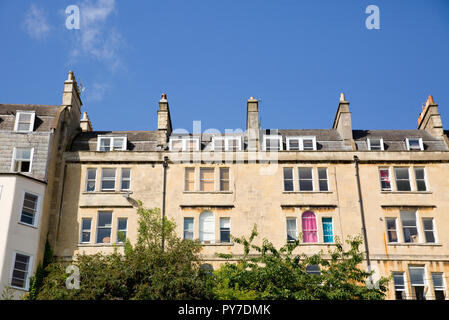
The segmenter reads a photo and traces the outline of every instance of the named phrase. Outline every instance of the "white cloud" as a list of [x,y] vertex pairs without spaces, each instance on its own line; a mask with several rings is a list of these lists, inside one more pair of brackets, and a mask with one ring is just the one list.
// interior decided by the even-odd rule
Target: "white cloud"
[[76,49],[72,51],[72,56],[75,57],[84,55],[88,56],[92,56],[108,64],[108,66],[114,69],[121,65],[119,54],[120,49],[124,42],[122,36],[117,30],[106,23],[108,18],[113,14],[116,13],[115,0],[98,0],[94,2],[90,0],[85,0],[80,5],[80,29],[78,30],[77,41],[75,41]]
[[37,40],[41,40],[45,39],[48,35],[50,31],[50,27],[47,21],[46,13],[41,9],[32,4],[30,8],[26,14],[24,22],[24,26],[27,32],[32,38]]
[[97,102],[102,101],[106,93],[111,87],[111,85],[103,83],[94,83],[90,86],[86,86],[85,91],[85,98],[87,102]]

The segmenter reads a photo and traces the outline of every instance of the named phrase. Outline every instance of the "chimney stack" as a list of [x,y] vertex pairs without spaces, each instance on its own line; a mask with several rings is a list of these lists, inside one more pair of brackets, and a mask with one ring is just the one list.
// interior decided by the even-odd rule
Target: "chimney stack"
[[80,113],[81,116],[81,111],[82,102],[80,96],[80,91],[76,81],[75,78],[73,71],[69,71],[68,75],[68,79],[64,82],[64,87],[62,103],[63,106],[75,106]]
[[259,131],[259,114],[258,105],[259,101],[253,97],[250,97],[247,102],[247,123],[246,125],[248,141],[248,150],[252,151],[256,151],[258,149]]
[[346,146],[349,146],[355,149],[355,145],[353,139],[352,127],[351,118],[351,114],[349,110],[349,103],[350,102],[346,101],[344,93],[340,93],[340,99],[339,104],[332,128],[333,129],[338,131],[342,137]]
[[93,130],[90,119],[89,118],[87,114],[87,112],[83,112],[83,116],[80,122],[80,125],[82,132],[88,132],[93,131]]
[[158,119],[158,146],[165,147],[166,144],[172,132],[172,125],[170,115],[169,106],[166,94],[163,93],[159,102]]
[[418,129],[424,130],[428,132],[432,135],[436,137],[442,137],[444,134],[442,124],[441,116],[438,111],[438,105],[434,101],[432,95],[429,95],[427,99],[426,103],[423,107],[423,109],[418,118]]

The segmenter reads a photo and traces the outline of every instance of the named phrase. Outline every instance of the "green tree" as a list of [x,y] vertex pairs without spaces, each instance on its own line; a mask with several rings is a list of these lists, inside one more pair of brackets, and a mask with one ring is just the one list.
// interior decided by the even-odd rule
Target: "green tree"
[[[242,237],[238,238],[232,237],[234,242],[243,246],[243,255],[237,259],[237,263],[226,262],[215,273],[213,292],[216,299],[238,299],[242,297],[250,299],[293,299],[304,300],[327,299],[343,300],[362,299],[384,299],[389,279],[381,278],[375,287],[367,286],[366,281],[371,274],[363,270],[360,266],[363,261],[364,255],[359,249],[362,242],[360,237],[351,238],[346,241],[350,248],[346,251],[338,240],[334,250],[329,251],[327,258],[322,251],[309,257],[303,253],[294,255],[293,251],[300,245],[299,241],[287,243],[277,250],[272,243],[265,239],[261,246],[254,245],[253,240],[258,234],[255,225],[249,238]],[[317,265],[320,269],[320,275],[307,273],[307,265]],[[220,257],[230,259],[235,256],[219,254]]]
[[[145,209],[140,201],[137,211],[139,217],[138,224],[138,238],[135,246],[126,240],[122,254],[115,246],[113,254],[78,255],[72,264],[79,268],[80,280],[80,289],[66,289],[66,280],[68,276],[65,272],[68,263],[56,262],[49,265],[46,269],[47,275],[43,282],[42,288],[36,297],[40,299],[97,299],[125,299],[205,299],[210,298],[209,278],[200,267],[199,251],[201,247],[198,242],[187,240],[182,240],[175,234],[175,223],[171,220],[165,219],[163,222],[159,208]],[[161,242],[162,232],[165,237],[165,250],[161,249]]]

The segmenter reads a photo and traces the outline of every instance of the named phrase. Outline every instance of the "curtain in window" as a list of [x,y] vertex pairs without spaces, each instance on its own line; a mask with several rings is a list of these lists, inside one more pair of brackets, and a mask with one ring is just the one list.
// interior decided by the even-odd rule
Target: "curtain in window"
[[306,243],[313,243],[317,242],[317,230],[316,217],[314,213],[310,211],[307,211],[302,214],[302,220],[303,242]]
[[203,243],[214,243],[215,241],[215,223],[214,216],[212,212],[204,212],[200,214],[200,241]]

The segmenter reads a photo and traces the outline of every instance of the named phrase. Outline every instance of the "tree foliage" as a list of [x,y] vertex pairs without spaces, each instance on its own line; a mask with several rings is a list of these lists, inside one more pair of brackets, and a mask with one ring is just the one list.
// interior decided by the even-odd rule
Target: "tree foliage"
[[[215,273],[215,284],[213,288],[216,299],[239,299],[243,297],[249,299],[287,299],[310,300],[320,299],[327,300],[384,299],[386,290],[387,278],[381,278],[375,286],[367,286],[366,282],[371,274],[361,268],[364,256],[360,249],[362,242],[360,237],[350,238],[346,242],[349,246],[349,250],[344,250],[342,243],[337,241],[334,249],[328,252],[326,257],[323,252],[310,256],[303,254],[292,254],[299,245],[299,241],[287,243],[277,250],[272,243],[265,239],[260,247],[252,243],[258,233],[255,225],[249,238],[242,237],[238,238],[233,237],[234,242],[243,246],[243,255],[237,259],[237,263],[226,262]],[[308,265],[317,265],[320,269],[320,275],[307,273]],[[236,258],[231,255],[218,255],[226,259]]]
[[[80,254],[72,264],[79,268],[80,276],[80,289],[66,289],[66,280],[68,276],[65,271],[68,263],[58,262],[50,264],[46,269],[48,273],[36,298],[41,299],[80,299],[87,300],[94,299],[98,300],[103,299],[111,300],[116,299],[206,299],[210,297],[210,289],[208,289],[208,277],[200,267],[200,261],[198,257],[200,246],[198,242],[182,240],[176,236],[174,222],[165,218],[163,222],[159,208],[145,209],[140,202],[137,212],[139,216],[138,225],[138,236],[137,243],[133,246],[127,239],[125,243],[123,253],[119,253],[117,246],[112,254],[99,254],[92,255]],[[161,249],[161,238],[163,232],[165,239],[165,249]]]

